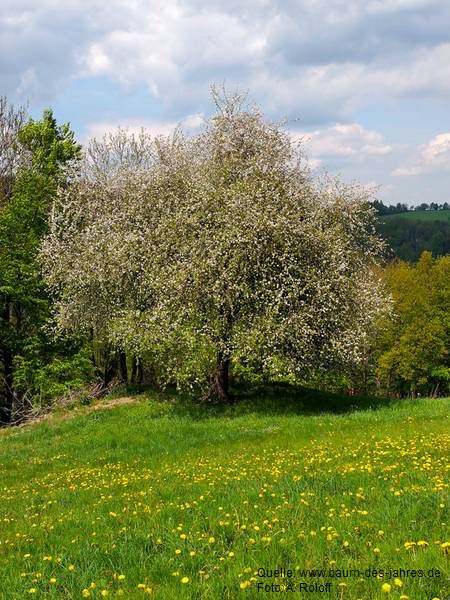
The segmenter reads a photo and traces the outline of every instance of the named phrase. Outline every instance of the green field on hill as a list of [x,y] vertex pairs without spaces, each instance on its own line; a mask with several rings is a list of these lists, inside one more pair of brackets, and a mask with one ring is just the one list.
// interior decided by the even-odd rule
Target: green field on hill
[[450,210],[434,210],[432,211],[410,211],[401,213],[397,213],[389,215],[384,215],[380,218],[384,221],[388,221],[394,218],[402,218],[410,220],[419,221],[450,221]]
[[[55,599],[102,598],[215,599],[256,598],[278,595],[276,585],[297,597],[313,598],[442,600],[448,596],[449,559],[448,464],[450,445],[449,400],[442,399],[406,401],[357,409],[333,401],[314,407],[314,395],[289,400],[281,388],[269,398],[248,399],[226,409],[188,405],[172,397],[161,398],[151,393],[93,409],[86,407],[33,424],[0,432],[0,599],[48,598]],[[291,570],[285,577],[262,577],[276,569]]]

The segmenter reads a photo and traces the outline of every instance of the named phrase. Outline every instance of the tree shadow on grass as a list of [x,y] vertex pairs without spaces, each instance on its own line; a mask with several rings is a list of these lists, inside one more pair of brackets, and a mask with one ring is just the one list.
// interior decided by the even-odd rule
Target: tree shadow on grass
[[364,410],[377,409],[395,404],[398,400],[387,398],[359,396],[351,396],[318,390],[282,383],[250,386],[242,385],[233,387],[234,402],[230,404],[215,402],[204,402],[176,393],[162,393],[148,392],[152,398],[165,407],[164,413],[168,416],[187,417],[197,420],[219,417],[233,418],[251,414],[282,416],[297,415],[344,414]]

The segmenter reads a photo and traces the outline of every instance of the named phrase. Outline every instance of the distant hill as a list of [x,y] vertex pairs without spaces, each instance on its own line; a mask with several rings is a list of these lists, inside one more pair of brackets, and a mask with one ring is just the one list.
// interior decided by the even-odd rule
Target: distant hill
[[450,209],[448,210],[441,210],[419,211],[409,211],[405,212],[386,215],[382,215],[381,218],[383,221],[388,222],[394,218],[398,218],[416,221],[439,221],[450,222]]
[[422,252],[426,250],[432,252],[434,256],[441,256],[450,253],[450,210],[433,210],[431,211],[409,211],[396,214],[380,215],[379,232],[388,242],[395,256],[405,261],[414,262],[418,260]]

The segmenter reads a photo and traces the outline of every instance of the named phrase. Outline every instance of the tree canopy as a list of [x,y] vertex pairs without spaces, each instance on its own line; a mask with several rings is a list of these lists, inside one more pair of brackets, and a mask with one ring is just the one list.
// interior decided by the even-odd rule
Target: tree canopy
[[48,284],[57,298],[57,319],[62,330],[95,329],[117,347],[133,351],[140,357],[158,357],[161,377],[167,381],[201,385],[215,396],[227,400],[229,368],[242,363],[274,375],[306,373],[317,368],[360,360],[370,330],[389,302],[375,271],[383,245],[375,231],[375,214],[362,187],[343,185],[333,180],[315,181],[306,168],[300,149],[279,124],[268,122],[257,107],[251,106],[239,95],[229,97],[213,93],[217,111],[197,136],[189,137],[179,130],[171,137],[152,140],[143,134],[138,137],[121,132],[94,144],[86,154],[83,167],[70,186],[61,190],[53,212],[41,255]]
[[1,421],[10,421],[15,402],[18,398],[18,378],[24,383],[24,372],[18,368],[32,362],[36,374],[40,366],[49,361],[54,345],[44,327],[50,315],[50,300],[40,273],[37,257],[42,237],[47,230],[49,212],[58,185],[63,183],[63,169],[80,155],[80,150],[68,125],[58,126],[51,111],[45,111],[41,120],[26,119],[23,109],[16,111],[1,100],[0,105],[0,139],[1,165],[0,182],[3,196],[0,205],[0,378],[2,384],[1,396],[4,400],[0,417]]
[[425,251],[416,265],[410,265],[404,262],[396,262],[387,267],[384,275],[386,282],[393,294],[394,306],[394,318],[387,321],[381,341],[377,370],[381,385],[389,393],[393,391],[401,395],[412,394],[434,394],[448,391],[450,380],[450,256],[433,259],[431,253]]

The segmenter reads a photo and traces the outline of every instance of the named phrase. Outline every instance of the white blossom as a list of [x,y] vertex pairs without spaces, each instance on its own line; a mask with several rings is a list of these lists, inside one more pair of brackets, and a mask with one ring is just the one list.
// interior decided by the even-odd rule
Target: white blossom
[[61,329],[94,330],[118,347],[154,357],[166,378],[187,383],[205,381],[218,365],[242,361],[262,370],[276,364],[295,375],[337,364],[354,363],[361,359],[371,328],[390,303],[375,272],[384,245],[375,233],[375,216],[363,186],[345,185],[334,179],[314,180],[306,167],[299,145],[294,144],[282,125],[267,122],[256,107],[248,106],[240,95],[225,97],[213,92],[217,110],[199,135],[190,138],[178,130],[171,137],[152,139],[143,132],[138,138],[123,131],[90,145],[81,174],[74,177],[71,186],[61,191],[51,214],[50,233],[44,242],[41,255],[46,279],[56,298],[56,318]]

